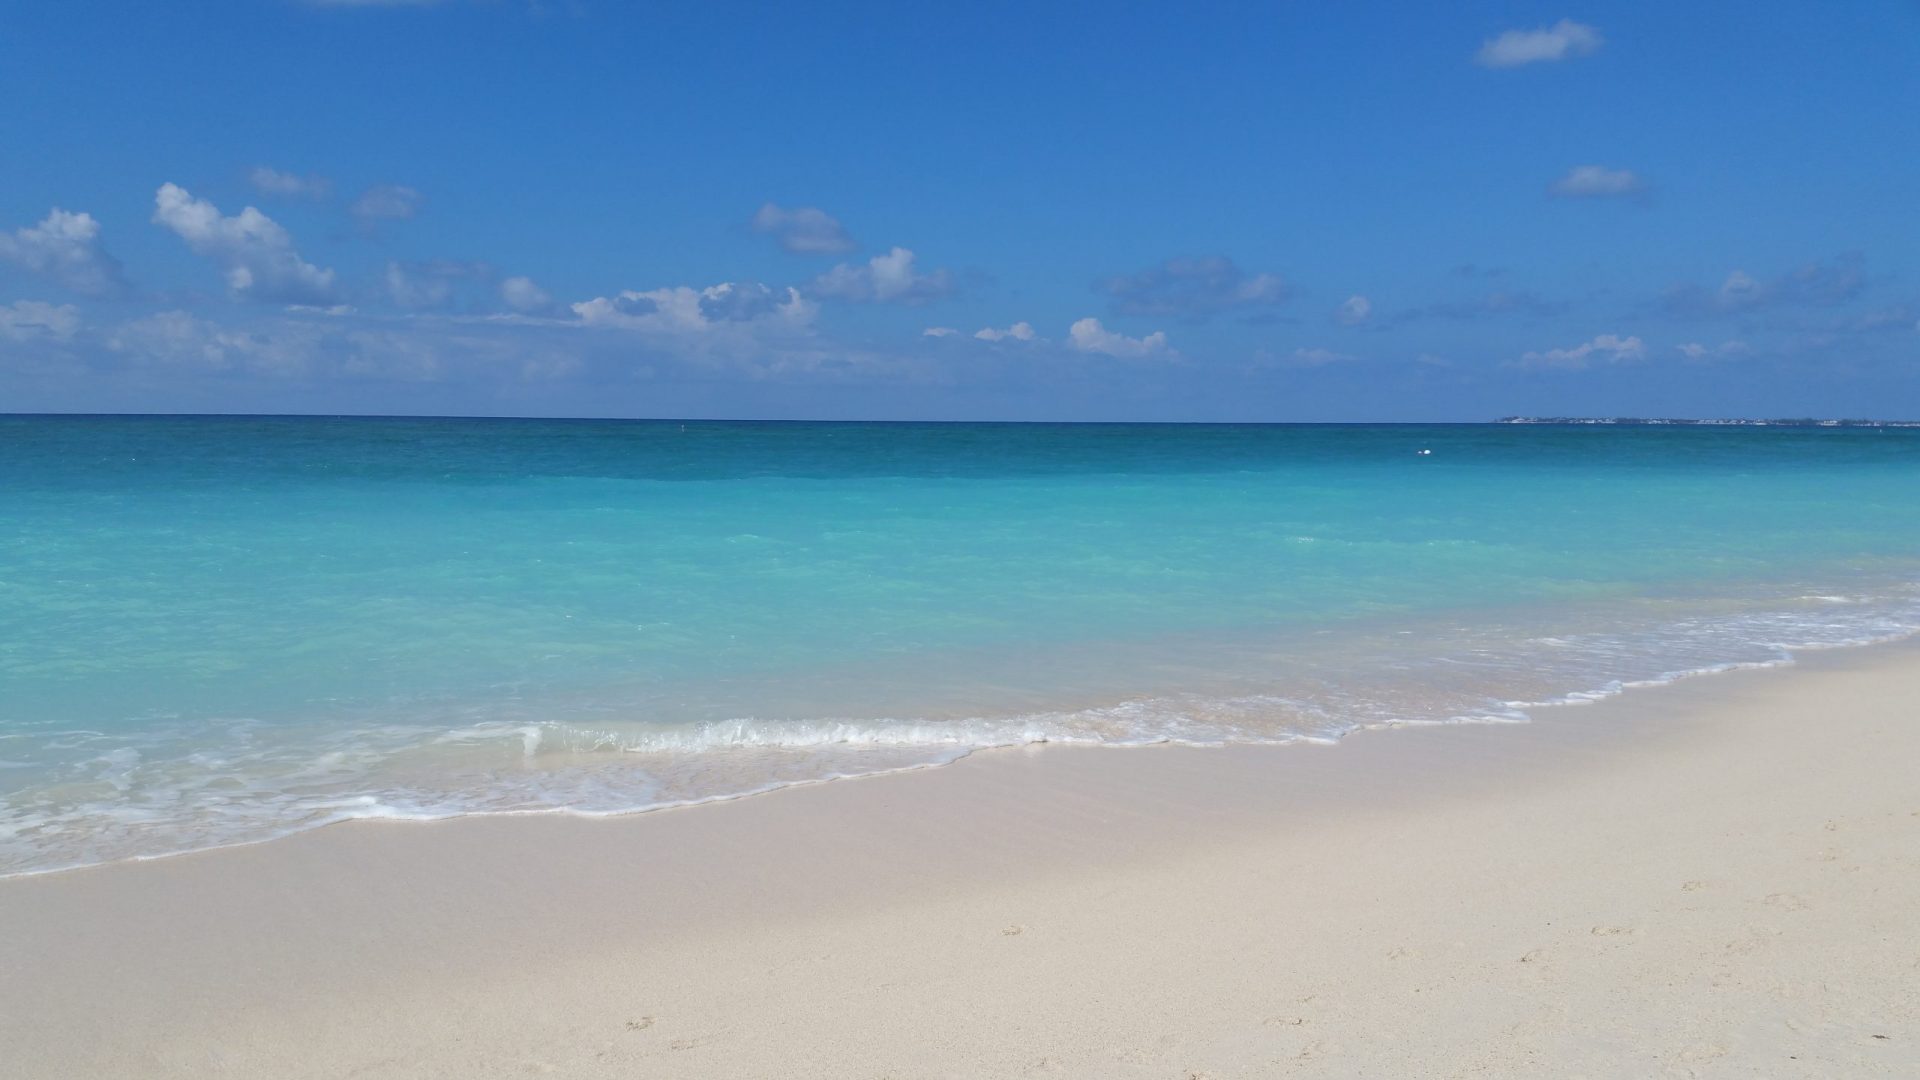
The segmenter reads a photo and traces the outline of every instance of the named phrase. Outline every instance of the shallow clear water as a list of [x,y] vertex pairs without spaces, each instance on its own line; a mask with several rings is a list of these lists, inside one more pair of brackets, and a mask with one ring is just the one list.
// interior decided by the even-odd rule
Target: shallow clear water
[[1920,626],[1920,431],[1476,426],[1089,426],[194,418],[0,418],[0,874],[257,839],[345,817],[566,809],[609,813],[950,759],[975,747],[1039,740],[1233,742],[1335,737],[1362,724],[1523,719],[1527,706],[1731,664],[1777,662],[1792,649],[1887,639]]

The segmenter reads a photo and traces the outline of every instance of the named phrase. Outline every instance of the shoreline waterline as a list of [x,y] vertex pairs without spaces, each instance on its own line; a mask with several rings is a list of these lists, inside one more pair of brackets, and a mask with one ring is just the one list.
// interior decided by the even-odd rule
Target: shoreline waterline
[[325,828],[358,824],[429,824],[497,818],[623,819],[758,798],[793,789],[942,769],[985,754],[1052,748],[1126,751],[1173,747],[1199,751],[1241,748],[1283,748],[1300,744],[1337,748],[1354,734],[1443,727],[1528,725],[1562,710],[1610,703],[1633,692],[1663,691],[1691,681],[1713,681],[1714,677],[1800,666],[1805,658],[1830,653],[1877,653],[1905,648],[1920,656],[1913,643],[1920,635],[1918,627],[1871,639],[1779,647],[1780,655],[1771,659],[1724,662],[1694,669],[1669,671],[1650,678],[1615,680],[1598,689],[1572,691],[1551,700],[1505,702],[1511,712],[1436,720],[1400,719],[1355,723],[1332,735],[1295,734],[1263,740],[1199,741],[1170,737],[1125,742],[1043,737],[961,746],[937,760],[814,776],[771,783],[758,788],[630,808],[599,810],[563,806],[521,809],[456,811],[439,814],[397,814],[368,800],[368,810],[303,824],[267,835],[191,848],[130,855],[113,859],[0,873],[0,881],[93,871],[116,866],[215,854],[223,851],[277,843]]
[[0,985],[0,1039],[35,1076],[203,1076],[209,1065],[292,1076],[520,1075],[543,1066],[579,1076],[955,1074],[1020,1077],[1044,1056],[1065,1077],[1264,1074],[1276,1062],[1391,1073],[1405,1045],[1458,1072],[1492,1052],[1607,1075],[1647,1061],[1682,1071],[1709,1045],[1729,1068],[1797,1059],[1810,1075],[1898,1075],[1911,999],[1909,955],[1885,944],[1920,918],[1911,854],[1920,829],[1906,767],[1920,747],[1906,704],[1920,691],[1920,649],[1909,642],[1804,655],[1794,667],[1738,671],[1543,714],[1535,724],[1364,732],[1336,747],[997,752],[921,774],[804,787],[684,812],[590,821],[541,816],[315,830],[272,844],[0,882],[0,954],[21,977]]

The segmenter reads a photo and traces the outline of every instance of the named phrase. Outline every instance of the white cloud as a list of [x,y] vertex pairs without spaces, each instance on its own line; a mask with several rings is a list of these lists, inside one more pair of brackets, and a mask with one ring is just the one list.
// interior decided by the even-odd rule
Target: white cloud
[[111,295],[124,291],[125,284],[119,263],[103,249],[99,241],[100,229],[98,222],[85,212],[68,212],[54,207],[39,224],[7,234],[0,232],[0,258],[22,266],[78,293],[97,296]]
[[1611,334],[1602,334],[1589,341],[1573,347],[1527,352],[1514,365],[1525,368],[1572,370],[1587,369],[1593,362],[1624,363],[1636,362],[1645,359],[1645,344],[1636,336],[1622,337]]
[[1003,340],[1032,341],[1035,337],[1034,328],[1027,321],[1020,321],[1003,330],[990,327],[979,330],[973,336],[977,339],[990,342],[995,342]]
[[923,336],[938,338],[957,336],[959,332],[956,328],[948,327],[929,327],[922,331]]
[[841,264],[816,278],[809,288],[814,295],[863,302],[897,302],[907,304],[918,304],[950,294],[955,288],[952,273],[942,268],[923,275],[915,270],[915,254],[909,249],[895,247],[886,253],[874,256],[864,265]]
[[817,207],[783,208],[769,201],[757,211],[752,220],[752,227],[756,232],[771,234],[785,251],[797,254],[835,254],[854,250],[855,242],[840,222]]
[[552,303],[551,295],[527,276],[513,276],[503,280],[498,288],[502,301],[510,308],[519,313],[533,313],[550,307]]
[[1596,28],[1564,18],[1552,26],[1533,30],[1509,30],[1483,43],[1475,58],[1480,65],[1492,68],[1508,68],[1539,62],[1550,62],[1593,53],[1604,44],[1604,39]]
[[1371,301],[1365,296],[1356,294],[1350,297],[1339,305],[1334,314],[1335,321],[1343,325],[1352,326],[1364,323],[1371,317],[1372,309]]
[[1643,193],[1646,188],[1644,181],[1634,172],[1624,169],[1611,169],[1597,165],[1581,165],[1573,168],[1549,186],[1550,193],[1563,197],[1580,198],[1600,198],[1629,196]]
[[1076,350],[1126,358],[1137,358],[1170,352],[1165,332],[1157,331],[1140,338],[1132,338],[1120,333],[1106,329],[1097,318],[1087,317],[1074,322],[1069,329],[1069,344]]
[[325,199],[332,193],[332,182],[327,178],[312,174],[302,176],[278,170],[265,166],[257,166],[249,172],[249,181],[256,191],[264,195],[316,199]]
[[1685,343],[1675,347],[1688,362],[1705,363],[1742,356],[1750,353],[1751,349],[1744,341],[1730,340],[1714,346],[1697,343]]
[[424,197],[415,189],[400,185],[378,185],[367,190],[350,206],[350,212],[364,224],[370,225],[378,221],[411,219],[416,216],[424,203]]
[[70,304],[57,305],[41,301],[23,300],[0,307],[0,339],[17,342],[23,342],[46,339],[61,342],[69,341],[80,328],[79,309]]
[[193,198],[187,191],[169,182],[158,189],[152,221],[178,234],[195,253],[224,264],[228,289],[237,297],[273,302],[328,304],[335,297],[334,272],[306,262],[298,254],[287,231],[252,206],[245,207],[239,215],[224,217],[210,201]]
[[730,327],[751,327],[793,331],[807,328],[817,313],[817,306],[792,288],[774,289],[759,283],[724,283],[703,289],[681,286],[642,291],[625,290],[614,297],[599,297],[569,305],[584,325],[679,336],[699,336]]

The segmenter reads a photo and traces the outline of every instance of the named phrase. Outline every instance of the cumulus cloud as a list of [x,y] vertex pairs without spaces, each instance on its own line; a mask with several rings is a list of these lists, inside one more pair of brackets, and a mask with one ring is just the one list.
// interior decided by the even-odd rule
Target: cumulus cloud
[[1748,355],[1752,349],[1744,342],[1730,339],[1716,346],[1697,343],[1687,343],[1676,346],[1676,350],[1690,363],[1705,363]]
[[311,174],[303,176],[278,170],[265,166],[258,166],[250,171],[248,179],[256,191],[263,195],[299,198],[324,199],[330,196],[333,183],[325,177]]
[[1597,362],[1612,363],[1629,363],[1644,360],[1646,353],[1644,344],[1638,336],[1621,337],[1613,334],[1603,334],[1577,346],[1527,352],[1515,363],[1517,367],[1539,369],[1580,370],[1588,368]]
[[943,268],[923,274],[915,269],[915,254],[909,249],[894,247],[889,252],[875,256],[863,265],[841,264],[816,278],[808,288],[813,295],[859,302],[894,302],[906,304],[919,304],[951,294],[956,287],[953,275]]
[[1597,165],[1579,165],[1549,185],[1549,192],[1556,196],[1572,198],[1613,198],[1643,195],[1647,189],[1644,180],[1633,172],[1625,169],[1611,169]]
[[538,312],[552,307],[552,296],[529,277],[523,276],[513,276],[501,281],[499,288],[499,294],[502,301],[511,310],[525,314]]
[[1114,277],[1098,283],[1097,289],[1110,297],[1115,314],[1166,317],[1202,317],[1229,310],[1270,308],[1287,301],[1292,291],[1280,277],[1269,273],[1247,274],[1225,256],[1170,258],[1160,265],[1135,274]]
[[757,211],[750,223],[756,232],[772,235],[782,249],[794,254],[837,254],[853,250],[857,244],[840,222],[817,207],[783,208],[769,201]]
[[1334,310],[1334,320],[1342,325],[1355,326],[1367,322],[1372,313],[1372,303],[1367,297],[1355,294],[1344,301]]
[[100,224],[85,212],[70,212],[55,208],[36,225],[0,235],[0,258],[24,267],[78,293],[94,296],[107,296],[125,292],[126,286],[120,265],[100,244]]
[[1714,316],[1740,314],[1767,309],[1798,307],[1833,307],[1851,301],[1865,289],[1866,281],[1862,258],[1857,255],[1845,255],[1828,262],[1809,263],[1778,277],[1763,280],[1736,268],[1716,288],[1690,284],[1670,288],[1662,299],[1662,307],[1670,314],[1682,316]]
[[377,185],[366,190],[348,209],[364,225],[372,225],[382,221],[408,220],[416,216],[424,204],[424,196],[413,188],[400,185]]
[[1508,68],[1541,62],[1552,62],[1593,53],[1604,44],[1604,39],[1596,28],[1564,18],[1552,26],[1529,30],[1510,30],[1484,42],[1474,59],[1481,66],[1492,68]]
[[195,253],[222,264],[230,292],[236,297],[269,302],[328,304],[335,298],[334,271],[317,267],[301,259],[287,231],[251,205],[238,215],[224,217],[210,200],[196,199],[177,185],[166,183],[157,192],[152,220],[179,235]]
[[808,328],[817,313],[817,306],[792,288],[776,289],[760,283],[724,283],[702,289],[682,286],[642,291],[626,290],[613,297],[599,297],[569,305],[583,325],[679,336],[699,336],[727,328],[749,327],[793,331]]
[[1033,341],[1036,335],[1033,327],[1027,321],[1018,321],[1004,330],[990,327],[979,330],[973,336],[977,339],[994,343],[1002,340]]
[[80,328],[81,322],[79,309],[70,304],[57,305],[41,301],[21,300],[0,307],[0,340],[23,342],[49,340],[61,343],[70,340]]
[[1087,317],[1072,323],[1069,332],[1069,345],[1079,351],[1124,358],[1137,358],[1169,353],[1167,337],[1164,332],[1157,331],[1140,338],[1133,338],[1105,328],[1097,318]]

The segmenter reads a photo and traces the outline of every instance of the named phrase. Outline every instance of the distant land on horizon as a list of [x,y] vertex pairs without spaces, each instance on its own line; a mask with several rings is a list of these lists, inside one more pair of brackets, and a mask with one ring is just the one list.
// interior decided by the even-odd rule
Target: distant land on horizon
[[1413,421],[1068,420],[871,419],[775,418],[695,416],[567,416],[462,414],[237,412],[17,412],[0,410],[0,419],[198,419],[263,420],[454,420],[547,422],[813,424],[939,424],[1133,426],[1360,426],[1375,424],[1398,426],[1441,426],[1487,424],[1514,425],[1815,427],[1830,428],[1920,428],[1920,420],[1800,417],[1762,418],[1733,418],[1538,416],[1509,415],[1493,420]]
[[1510,416],[1499,418],[1497,424],[1667,426],[1755,426],[1780,427],[1913,428],[1920,427],[1920,420],[1823,419],[1819,418],[1663,418],[1637,417],[1551,417]]

